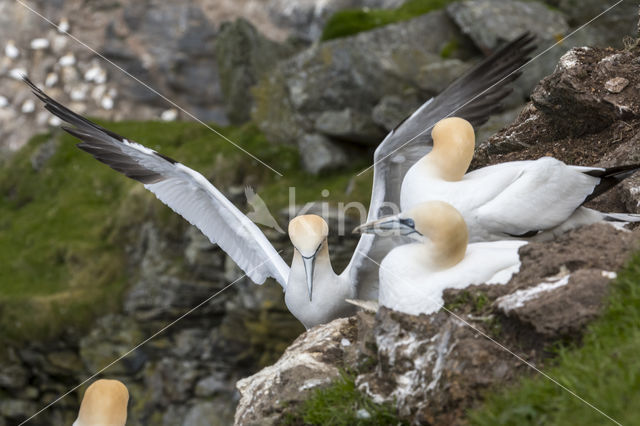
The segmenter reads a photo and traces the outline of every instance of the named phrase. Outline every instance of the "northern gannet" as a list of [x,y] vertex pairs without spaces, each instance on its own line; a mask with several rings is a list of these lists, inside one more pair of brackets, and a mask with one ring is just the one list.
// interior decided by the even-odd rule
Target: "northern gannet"
[[462,214],[468,226],[471,242],[521,238],[548,239],[575,227],[604,220],[619,221],[640,221],[640,216],[615,213],[603,213],[581,206],[586,202],[608,190],[640,168],[638,164],[607,168],[571,166],[551,157],[543,157],[537,160],[508,162],[485,167],[465,174],[474,154],[475,138],[472,125],[464,119],[452,117],[441,121],[433,128],[432,135],[434,143],[433,150],[412,166],[404,178],[401,191],[401,210],[407,210],[425,201],[440,200],[450,203]]
[[383,237],[397,235],[412,239],[412,243],[401,245],[391,250],[381,263],[380,272],[379,304],[394,310],[414,315],[434,313],[443,306],[442,292],[448,288],[462,289],[472,284],[505,284],[520,267],[518,249],[527,242],[514,240],[474,243],[468,245],[468,231],[462,215],[450,204],[439,201],[429,201],[418,205],[407,211],[359,226],[355,231],[365,233],[374,233]]
[[112,380],[100,379],[91,384],[87,389],[83,397],[77,418],[71,426],[96,426],[100,425],[109,426],[125,426],[127,417],[127,407],[129,396],[128,390],[124,384],[117,380]]
[[[257,226],[228,200],[202,175],[176,161],[99,126],[73,112],[49,97],[26,78],[25,80],[37,97],[43,101],[46,109],[72,126],[62,128],[82,141],[78,146],[114,169],[142,183],[162,201],[196,227],[228,254],[253,282],[261,284],[269,277],[275,278],[285,291],[285,300],[290,310],[308,328],[353,312],[354,307],[345,302],[345,296],[377,300],[378,264],[367,259],[381,260],[394,244],[389,239],[377,240],[375,235],[363,235],[349,264],[339,276],[330,266],[326,237],[329,229],[321,218],[312,216],[293,219],[289,228],[291,241],[296,248],[291,270]],[[399,204],[400,185],[405,172],[430,149],[431,137],[425,130],[453,111],[479,125],[500,108],[499,101],[511,91],[506,86],[519,76],[513,71],[522,65],[531,51],[531,36],[524,35],[505,46],[479,63],[438,96],[429,100],[388,134],[375,151],[374,179],[368,221],[382,216],[388,203]],[[324,287],[339,288],[336,292],[326,291]]]

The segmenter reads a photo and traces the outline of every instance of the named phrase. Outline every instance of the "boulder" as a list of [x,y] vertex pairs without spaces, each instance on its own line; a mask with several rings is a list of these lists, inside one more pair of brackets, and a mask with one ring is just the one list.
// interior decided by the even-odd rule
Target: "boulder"
[[302,401],[311,391],[319,386],[327,384],[339,376],[339,369],[343,362],[345,351],[344,341],[354,341],[357,326],[353,319],[338,319],[328,324],[316,327],[301,335],[284,353],[277,363],[262,370],[257,374],[238,381],[236,385],[241,395],[235,415],[235,425],[273,425],[278,423],[283,413],[289,405]]
[[252,107],[251,87],[255,85],[260,77],[270,72],[278,61],[292,54],[296,47],[292,44],[281,44],[268,39],[258,32],[256,28],[248,21],[244,19],[238,19],[234,22],[226,22],[222,24],[216,37],[216,57],[221,89],[225,105],[225,111],[230,121],[235,124],[242,123],[249,120]]
[[624,36],[633,36],[637,33],[636,26],[638,19],[638,5],[633,2],[605,2],[598,0],[558,0],[557,5],[558,9],[564,13],[570,25],[576,27],[593,20],[589,25],[593,39],[592,45],[603,47],[611,46],[617,48],[622,48]]
[[[271,141],[303,145],[304,135],[322,134],[337,139],[377,146],[385,132],[378,125],[390,121],[378,118],[378,123],[372,118],[373,110],[385,96],[394,95],[401,98],[407,94],[416,93],[419,99],[425,100],[465,69],[458,60],[468,58],[473,52],[462,42],[447,60],[441,57],[442,50],[454,40],[463,38],[457,28],[447,17],[444,11],[435,11],[411,20],[379,28],[353,36],[316,44],[281,63],[253,89],[256,102],[252,117]],[[431,81],[427,77],[431,71],[439,77]],[[305,147],[300,146],[303,157]]]
[[301,155],[302,164],[307,171],[314,174],[320,173],[328,170],[335,169],[346,166],[349,161],[348,155],[344,148],[327,137],[320,134],[308,134],[303,136],[299,144]]

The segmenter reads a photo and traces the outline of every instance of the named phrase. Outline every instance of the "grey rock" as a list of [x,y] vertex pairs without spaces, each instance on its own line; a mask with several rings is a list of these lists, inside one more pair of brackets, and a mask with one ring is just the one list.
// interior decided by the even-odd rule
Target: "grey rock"
[[[131,318],[112,314],[99,319],[91,332],[80,340],[80,356],[87,371],[93,372],[101,369],[130,350],[143,340],[143,335],[135,321]],[[132,374],[140,370],[146,360],[144,349],[139,349],[130,354],[119,362],[112,365],[109,370],[109,374],[120,375]]]
[[[471,52],[463,46],[454,52],[453,57],[446,60],[440,57],[440,52],[452,40],[461,38],[459,31],[443,11],[436,11],[411,20],[387,26],[352,36],[314,45],[278,65],[269,77],[261,80],[255,88],[256,104],[252,117],[271,141],[295,144],[303,135],[317,132],[315,126],[319,116],[325,112],[351,110],[363,115],[370,115],[373,109],[385,95],[403,96],[408,92],[420,90],[420,83],[424,84],[427,78],[419,73],[425,66],[455,59],[466,59]],[[359,137],[367,140],[367,133]],[[328,133],[325,125],[323,132]]]
[[440,61],[436,61],[422,65],[416,78],[418,86],[429,93],[439,93],[449,86],[455,79],[459,77],[469,68],[469,64],[455,58],[453,59],[444,59]]
[[377,145],[384,136],[383,130],[373,121],[371,116],[363,114],[351,108],[347,108],[340,111],[323,111],[317,118],[314,126],[316,131],[332,138],[353,142],[373,145]]
[[153,402],[157,404],[166,405],[172,403],[187,401],[192,394],[192,389],[199,375],[198,367],[198,363],[194,361],[176,359],[172,358],[164,358],[153,365],[148,366],[145,375],[145,383],[148,389],[151,389],[151,397]]
[[301,154],[302,164],[305,169],[311,173],[316,174],[329,170],[339,168],[345,166],[348,162],[348,158],[347,154],[338,143],[334,142],[325,136],[318,134],[305,135],[300,141],[299,146]]
[[514,39],[525,31],[535,34],[542,40],[548,40],[565,34],[569,27],[562,14],[553,11],[540,2],[533,2],[490,0],[471,0],[453,3],[447,7],[447,11],[451,17],[460,27],[463,33],[469,36],[482,51],[491,51],[501,43]]
[[76,352],[65,350],[63,351],[55,351],[48,353],[46,357],[49,363],[46,365],[51,365],[56,370],[64,372],[68,374],[72,372],[77,372],[78,367],[81,365],[80,360]]
[[[469,36],[478,47],[485,52],[491,51],[504,42],[514,39],[525,31],[529,31],[537,36],[538,50],[533,55],[540,53],[556,42],[558,37],[565,35],[569,31],[569,26],[561,13],[552,10],[540,2],[503,1],[499,0],[472,0],[453,3],[447,7],[447,11],[451,17],[460,27],[463,33]],[[520,78],[516,83],[520,100],[528,97],[529,93],[541,78],[550,73],[558,59],[570,46],[581,45],[586,37],[584,30],[565,42],[562,46],[558,46],[526,65]]]
[[612,46],[618,48],[623,47],[623,38],[626,36],[636,37],[636,25],[638,21],[638,7],[637,3],[624,1],[612,8],[607,12],[603,14],[609,7],[613,6],[615,2],[605,2],[598,0],[561,0],[557,2],[557,6],[565,15],[572,26],[576,27],[584,24],[594,19],[596,16],[601,15],[599,18],[589,24],[593,35],[593,45],[601,47]]
[[217,373],[203,378],[198,381],[195,388],[195,395],[199,397],[210,397],[218,393],[224,392],[229,390],[229,386],[228,381],[223,373]]
[[7,398],[0,400],[0,415],[12,419],[25,419],[29,417],[35,413],[38,409],[38,405],[32,402],[28,401]]
[[228,404],[225,405],[218,403],[207,401],[205,402],[198,402],[189,409],[184,419],[183,426],[228,426],[233,419],[233,414],[229,408]]
[[169,405],[166,410],[164,410],[162,417],[162,426],[168,426],[181,425],[185,418],[187,411],[187,407],[182,404],[177,405]]
[[216,38],[216,54],[217,64],[220,76],[220,83],[225,105],[225,110],[229,119],[233,123],[242,123],[249,120],[253,103],[250,88],[255,85],[260,77],[270,71],[278,61],[292,54],[296,48],[291,44],[282,44],[272,41],[261,35],[251,23],[243,19],[239,19],[232,23],[230,22],[223,23]]
[[487,122],[478,128],[476,130],[476,145],[481,144],[486,141],[492,136],[515,121],[522,109],[522,107],[517,107],[502,112],[498,114],[491,116]]
[[496,305],[505,315],[514,317],[523,323],[531,325],[537,333],[549,337],[555,337],[570,336],[580,332],[588,323],[598,316],[604,305],[609,283],[616,276],[615,272],[595,269],[583,269],[562,277],[557,276],[552,279],[546,280],[532,287],[514,292],[496,300]]
[[14,390],[23,388],[27,383],[28,377],[29,375],[27,370],[20,365],[16,364],[10,365],[4,365],[0,367],[0,387]]
[[406,93],[401,96],[397,95],[385,95],[376,106],[372,109],[372,118],[375,123],[389,131],[396,127],[399,123],[419,107],[424,101],[415,93]]

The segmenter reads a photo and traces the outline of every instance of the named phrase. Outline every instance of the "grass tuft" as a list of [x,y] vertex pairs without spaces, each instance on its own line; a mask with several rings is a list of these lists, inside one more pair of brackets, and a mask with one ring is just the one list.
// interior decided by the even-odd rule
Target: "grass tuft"
[[374,403],[370,398],[358,391],[355,385],[355,375],[343,371],[340,377],[328,387],[314,391],[311,397],[305,401],[297,411],[289,414],[284,423],[286,425],[296,425],[300,424],[311,425],[353,426],[369,426],[408,425],[398,417],[396,409],[390,404],[379,405]]
[[396,9],[347,9],[336,12],[327,22],[323,31],[322,40],[328,40],[348,36],[389,24],[406,20],[425,14],[434,10],[441,9],[454,0],[409,0]]

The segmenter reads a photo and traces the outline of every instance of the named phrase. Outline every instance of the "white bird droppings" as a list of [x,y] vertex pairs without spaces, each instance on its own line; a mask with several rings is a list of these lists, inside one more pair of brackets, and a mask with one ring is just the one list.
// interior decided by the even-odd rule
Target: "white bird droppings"
[[55,85],[58,81],[58,75],[55,73],[51,72],[46,76],[45,81],[45,86],[47,87],[51,87]]
[[62,18],[59,23],[58,26],[58,31],[62,33],[67,32],[69,31],[70,27],[68,20],[66,18]]
[[111,110],[113,108],[114,104],[114,103],[113,99],[109,96],[108,95],[104,97],[103,97],[100,103],[100,105],[103,109],[107,110]]
[[50,45],[50,43],[48,39],[44,38],[36,38],[30,41],[30,48],[34,50],[42,50],[47,49]]
[[58,62],[61,66],[66,67],[75,65],[76,61],[76,59],[73,53],[68,53],[61,57],[60,57]]
[[28,114],[33,112],[35,109],[35,103],[33,100],[29,99],[22,104],[22,105],[21,109],[22,113]]
[[359,419],[367,419],[371,418],[371,414],[365,409],[359,409],[356,413],[356,417]]
[[548,292],[560,287],[567,285],[569,281],[570,275],[565,275],[565,276],[550,282],[549,281],[540,283],[536,286],[517,291],[513,293],[501,297],[496,300],[497,306],[505,312],[508,312],[521,307],[527,302],[537,298],[543,293]]
[[55,116],[53,116],[49,118],[48,123],[49,125],[54,126],[56,127],[61,125],[62,124],[62,120],[59,118]]
[[0,96],[0,108],[3,108],[9,105],[9,102],[7,98],[3,96]]
[[615,279],[617,277],[617,273],[616,272],[608,271],[604,271],[604,269],[601,273],[603,277],[611,279]]
[[20,53],[19,49],[15,46],[14,40],[10,40],[6,43],[5,48],[5,55],[10,58],[13,59],[17,58],[20,54]]
[[173,121],[177,118],[178,114],[178,112],[176,109],[172,108],[164,111],[161,114],[161,119],[164,121]]
[[351,345],[351,343],[348,339],[344,338],[341,341],[341,345],[346,347]]

